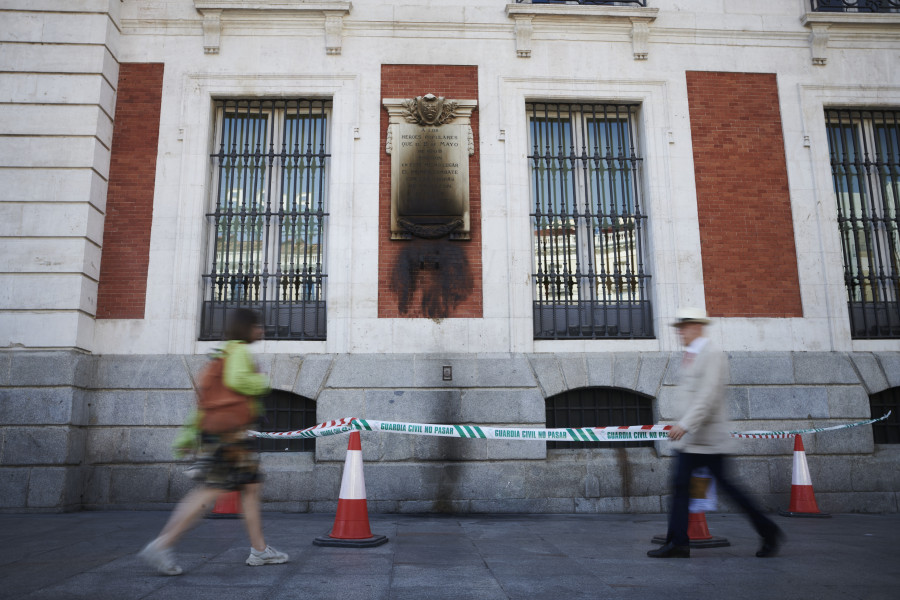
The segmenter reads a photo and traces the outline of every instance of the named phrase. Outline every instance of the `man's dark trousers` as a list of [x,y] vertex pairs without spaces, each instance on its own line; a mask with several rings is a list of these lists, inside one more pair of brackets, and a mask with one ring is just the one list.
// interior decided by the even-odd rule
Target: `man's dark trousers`
[[755,504],[740,489],[734,485],[725,473],[725,454],[702,454],[679,452],[676,457],[673,485],[673,496],[667,536],[667,542],[671,541],[675,546],[689,546],[688,534],[689,490],[691,476],[694,470],[700,467],[707,467],[717,482],[718,490],[724,492],[736,502],[749,518],[758,534],[765,539],[771,538],[778,531],[775,523],[762,514]]

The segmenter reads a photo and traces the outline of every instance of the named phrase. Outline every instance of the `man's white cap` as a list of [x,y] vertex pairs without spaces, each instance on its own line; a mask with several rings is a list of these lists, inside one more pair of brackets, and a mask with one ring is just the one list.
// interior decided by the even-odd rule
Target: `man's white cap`
[[704,311],[698,308],[690,307],[685,307],[676,311],[676,319],[671,326],[676,327],[692,323],[708,324],[711,322]]

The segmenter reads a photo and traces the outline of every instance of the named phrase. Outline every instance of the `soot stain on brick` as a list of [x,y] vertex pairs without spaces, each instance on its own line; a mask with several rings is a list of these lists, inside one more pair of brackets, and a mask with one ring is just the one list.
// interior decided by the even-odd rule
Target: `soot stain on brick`
[[419,316],[436,319],[449,317],[454,306],[465,299],[471,292],[471,273],[469,262],[461,245],[445,240],[424,241],[418,240],[412,243],[406,243],[400,253],[395,267],[394,280],[397,285],[399,313],[406,315],[413,311],[415,299],[419,293]]

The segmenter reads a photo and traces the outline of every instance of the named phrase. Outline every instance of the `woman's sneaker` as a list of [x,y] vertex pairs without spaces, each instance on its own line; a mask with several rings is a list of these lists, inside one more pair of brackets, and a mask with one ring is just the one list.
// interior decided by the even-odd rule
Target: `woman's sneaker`
[[182,574],[183,570],[175,562],[170,549],[159,548],[154,539],[138,554],[144,561],[156,569],[158,573],[171,576]]
[[247,565],[254,566],[260,566],[268,564],[281,564],[287,562],[289,558],[287,554],[276,550],[270,546],[267,546],[265,550],[261,552],[251,548],[251,553],[246,562]]

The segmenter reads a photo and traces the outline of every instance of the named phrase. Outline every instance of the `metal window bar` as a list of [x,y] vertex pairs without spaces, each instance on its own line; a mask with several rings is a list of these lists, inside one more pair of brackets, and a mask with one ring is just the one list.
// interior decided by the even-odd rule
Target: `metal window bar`
[[811,7],[814,12],[834,12],[857,13],[883,13],[900,12],[900,0],[811,0]]
[[873,424],[872,428],[874,443],[881,444],[900,444],[900,387],[893,387],[870,396],[871,417],[878,417],[891,411],[891,415],[886,419]]
[[644,7],[648,5],[646,0],[516,0],[517,3],[546,4],[562,4],[585,5],[598,5],[615,6],[620,5],[624,6],[633,5]]
[[[558,428],[597,427],[631,425],[644,425],[653,423],[652,398],[627,390],[616,388],[584,388],[563,393],[546,399],[546,423],[548,428]],[[645,442],[547,442],[549,449],[609,448],[624,447],[653,447],[653,441]]]
[[236,307],[248,307],[261,312],[267,339],[323,340],[326,336],[325,263],[326,186],[329,161],[328,140],[330,101],[315,99],[217,100],[218,151],[210,155],[217,180],[214,211],[207,214],[213,232],[211,265],[208,272],[203,274],[204,292],[200,340],[223,339],[226,311]]
[[900,111],[844,109],[827,109],[826,119],[833,183],[837,204],[837,216],[842,248],[844,275],[852,337],[858,339],[900,338],[900,208]]
[[531,183],[534,260],[532,277],[534,288],[534,339],[599,338],[653,338],[652,309],[648,292],[649,273],[644,260],[647,225],[641,198],[641,159],[636,150],[636,106],[616,104],[578,104],[534,101],[526,106],[529,118]]
[[[259,430],[263,432],[294,431],[308,428],[316,424],[316,404],[314,400],[287,392],[279,390],[274,390],[261,400],[265,409],[265,415],[261,422]],[[258,451],[265,452],[315,452],[315,438],[301,439],[265,439],[257,438]]]

